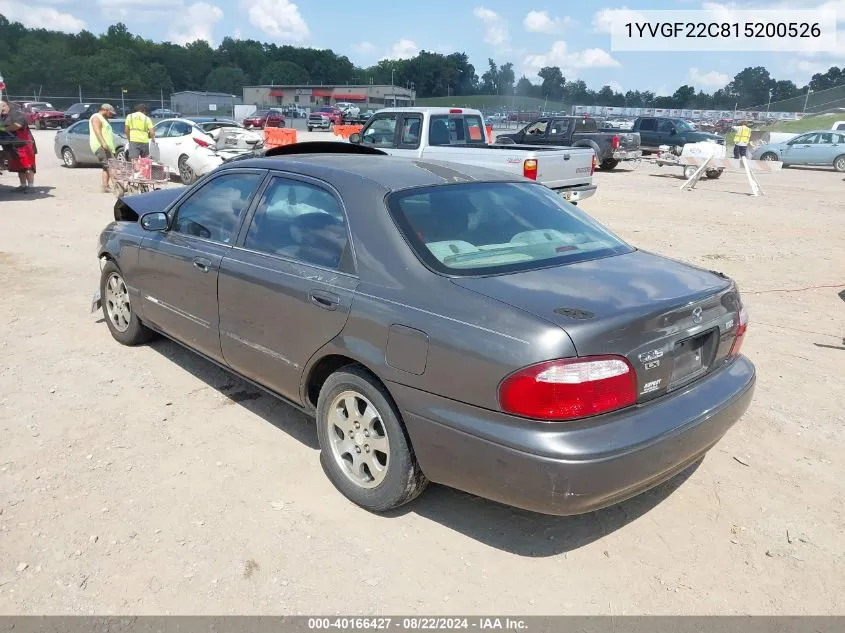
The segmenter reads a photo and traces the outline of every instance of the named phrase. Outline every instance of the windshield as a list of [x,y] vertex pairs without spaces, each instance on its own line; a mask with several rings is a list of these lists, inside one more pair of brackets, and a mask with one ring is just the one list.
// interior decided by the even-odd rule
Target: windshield
[[242,125],[234,121],[211,121],[209,122],[205,122],[199,123],[199,126],[203,131],[208,132],[213,131],[217,129],[225,127],[229,127],[242,128]]
[[634,249],[609,232],[584,213],[541,184],[529,183],[471,183],[428,187],[399,191],[386,199],[392,216],[419,258],[433,270],[452,275],[497,274],[565,264],[630,252]]
[[30,109],[35,112],[48,110],[52,110],[54,108],[51,104],[44,102],[34,103],[30,104]]
[[88,104],[78,103],[73,105],[66,111],[68,114],[72,114],[84,111],[88,106]]
[[334,111],[334,108],[330,107],[322,107],[318,109],[318,112],[329,112],[329,113]]

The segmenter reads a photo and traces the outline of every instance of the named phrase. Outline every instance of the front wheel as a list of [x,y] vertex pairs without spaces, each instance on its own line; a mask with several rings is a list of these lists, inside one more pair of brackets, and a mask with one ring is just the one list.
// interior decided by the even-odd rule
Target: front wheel
[[68,168],[75,168],[77,165],[77,159],[73,151],[70,147],[65,147],[62,151],[62,158],[64,165]]
[[38,121],[38,129],[42,130],[46,130],[47,128],[46,122],[42,119]]
[[706,173],[707,178],[712,179],[717,179],[722,175],[723,171],[722,169],[715,169],[713,170],[707,170]]
[[775,153],[771,152],[765,152],[760,158],[760,160],[765,161],[777,161],[778,157]]
[[181,155],[178,161],[178,168],[181,180],[184,185],[189,185],[196,181],[196,175],[187,163],[188,159],[187,155]]
[[838,172],[845,172],[845,154],[839,156],[834,159],[833,164],[834,169]]
[[683,175],[685,179],[689,179],[690,178],[694,175],[698,168],[695,166],[690,165],[683,168]]
[[615,159],[606,159],[600,163],[599,168],[603,170],[611,170],[617,167],[620,161]]
[[385,388],[368,371],[353,365],[334,373],[326,380],[319,394],[317,410],[317,431],[321,452],[321,462],[328,477],[335,487],[352,502],[372,512],[382,512],[402,506],[420,495],[428,483],[416,461],[398,411]]
[[144,325],[133,311],[127,285],[119,268],[110,260],[104,267],[101,276],[100,293],[104,318],[113,338],[123,345],[132,346],[146,342],[153,336],[153,332]]
[[308,132],[312,132],[313,128],[311,126],[307,126],[307,130]]

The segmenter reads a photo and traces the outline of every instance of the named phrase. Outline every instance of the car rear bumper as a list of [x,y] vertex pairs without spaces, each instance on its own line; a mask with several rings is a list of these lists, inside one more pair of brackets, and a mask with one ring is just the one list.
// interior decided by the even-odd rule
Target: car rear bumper
[[570,202],[576,202],[590,197],[595,194],[598,185],[591,184],[589,185],[580,185],[571,187],[557,188],[553,190],[561,196],[561,197]]
[[638,159],[642,157],[642,150],[618,150],[613,152],[612,158],[616,160],[624,161],[629,160],[634,160]]
[[699,461],[743,414],[752,400],[756,379],[755,367],[743,356],[686,389],[642,406],[584,421],[562,424],[533,422],[451,401],[393,383],[389,386],[401,409],[422,472],[432,481],[519,508],[551,515],[571,515],[589,512],[626,500],[667,480]]

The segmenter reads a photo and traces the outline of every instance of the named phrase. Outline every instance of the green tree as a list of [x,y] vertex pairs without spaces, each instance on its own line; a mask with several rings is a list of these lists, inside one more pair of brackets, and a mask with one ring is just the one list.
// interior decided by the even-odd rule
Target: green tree
[[205,90],[212,92],[221,92],[230,94],[241,95],[243,91],[243,86],[250,84],[249,79],[245,72],[239,67],[218,67],[213,70],[207,75],[205,83]]
[[295,63],[287,61],[278,61],[270,64],[264,68],[259,77],[260,84],[274,84],[281,85],[304,84],[309,82],[309,75],[307,70]]
[[564,99],[564,94],[565,80],[559,67],[553,67],[550,66],[541,68],[538,74],[542,81],[542,97],[557,101]]

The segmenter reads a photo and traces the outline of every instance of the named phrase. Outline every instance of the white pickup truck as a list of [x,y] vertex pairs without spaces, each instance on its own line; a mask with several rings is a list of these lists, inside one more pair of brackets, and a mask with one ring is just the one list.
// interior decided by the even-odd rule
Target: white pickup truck
[[381,109],[372,116],[361,131],[348,138],[351,143],[374,147],[393,155],[467,164],[520,175],[537,181],[556,191],[566,200],[576,203],[594,194],[596,189],[593,179],[596,163],[595,152],[590,148],[546,147],[542,146],[494,144],[488,143],[486,129],[481,112],[473,109],[437,107],[401,107]]

